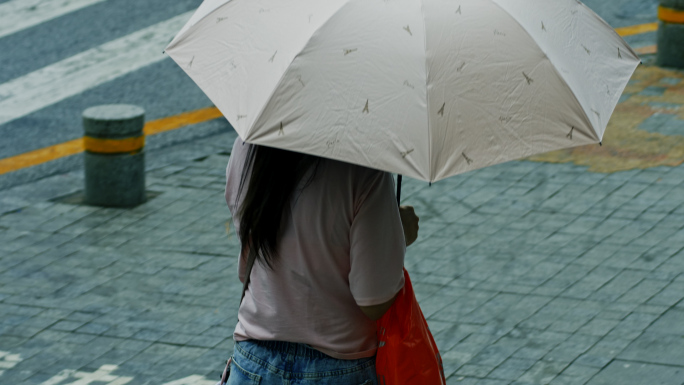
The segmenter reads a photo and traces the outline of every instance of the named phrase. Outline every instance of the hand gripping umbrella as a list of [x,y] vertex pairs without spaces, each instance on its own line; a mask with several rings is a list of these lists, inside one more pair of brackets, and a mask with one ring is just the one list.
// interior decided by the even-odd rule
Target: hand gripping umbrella
[[596,14],[576,0],[206,0],[165,50],[211,99],[245,141],[349,162],[431,182],[478,168],[557,149],[601,142],[606,126],[626,84],[640,61],[632,49]]

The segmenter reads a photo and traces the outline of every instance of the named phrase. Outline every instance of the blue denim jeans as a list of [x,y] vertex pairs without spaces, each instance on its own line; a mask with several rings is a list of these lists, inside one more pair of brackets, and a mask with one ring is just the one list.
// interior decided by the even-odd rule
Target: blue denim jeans
[[304,344],[274,341],[261,341],[249,340],[236,343],[232,359],[230,375],[227,385],[249,384],[263,385],[377,385],[377,381],[375,369],[375,357],[366,358],[355,360],[342,360],[333,358]]

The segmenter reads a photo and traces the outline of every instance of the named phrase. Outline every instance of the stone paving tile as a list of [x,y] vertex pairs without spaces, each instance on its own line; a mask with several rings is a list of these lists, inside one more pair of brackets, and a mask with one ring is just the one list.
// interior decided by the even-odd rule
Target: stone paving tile
[[562,373],[553,379],[550,383],[552,385],[580,385],[584,384],[597,373],[600,371],[600,368],[585,366],[576,362],[564,369]]
[[677,367],[616,360],[611,363],[607,368],[599,373],[586,384],[591,385],[604,385],[623,384],[627,385],[648,384],[677,385],[681,385],[684,377],[684,369]]
[[[650,117],[640,124],[638,128],[642,130],[665,135],[684,135],[684,120],[678,118],[678,114],[658,113]],[[663,107],[663,105],[655,105],[655,107]]]
[[631,344],[620,354],[618,358],[628,360],[670,365],[681,365],[684,359],[684,337],[666,334],[644,333]]
[[667,285],[662,291],[652,297],[647,303],[657,305],[671,306],[676,304],[681,301],[684,297],[684,282],[672,282]]
[[538,361],[513,383],[515,384],[548,384],[562,372],[568,365],[568,363],[562,362]]

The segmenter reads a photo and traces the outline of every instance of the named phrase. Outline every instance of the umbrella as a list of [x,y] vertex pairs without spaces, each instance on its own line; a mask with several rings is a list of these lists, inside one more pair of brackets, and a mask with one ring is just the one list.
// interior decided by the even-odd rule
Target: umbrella
[[600,142],[609,119],[631,75],[640,61],[637,55],[606,22],[577,0],[292,0],[206,0],[165,50],[212,100],[244,141],[354,163],[431,182],[475,169],[547,151]]

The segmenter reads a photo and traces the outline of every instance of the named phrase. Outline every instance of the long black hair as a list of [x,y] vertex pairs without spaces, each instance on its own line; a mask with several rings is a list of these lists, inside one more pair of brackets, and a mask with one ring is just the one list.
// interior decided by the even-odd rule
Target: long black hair
[[313,171],[303,188],[309,185],[315,176],[321,158],[314,156],[258,145],[250,145],[239,185],[237,200],[239,201],[246,180],[249,175],[249,184],[245,197],[238,209],[238,213],[240,220],[240,227],[239,236],[243,249],[256,250],[256,261],[264,262],[269,268],[273,268],[273,263],[277,257],[277,243],[280,236],[282,217],[293,193],[308,170],[314,167]]

